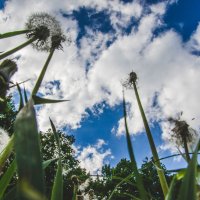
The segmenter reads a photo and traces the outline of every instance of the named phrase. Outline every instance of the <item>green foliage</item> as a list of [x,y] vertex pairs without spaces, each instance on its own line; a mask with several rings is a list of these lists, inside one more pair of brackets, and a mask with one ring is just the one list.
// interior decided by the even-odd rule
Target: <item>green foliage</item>
[[[97,199],[101,199],[107,195],[107,199],[111,194],[112,192],[119,183],[123,181],[117,188],[117,189],[112,198],[114,200],[127,200],[132,199],[132,197],[125,195],[121,195],[125,193],[129,194],[135,197],[137,197],[139,193],[138,189],[137,189],[131,161],[129,161],[125,159],[121,159],[119,163],[114,167],[109,166],[111,165],[105,165],[102,169],[102,173],[103,177],[92,180],[88,188],[86,189],[88,190],[92,188],[95,192],[96,196],[100,197]],[[153,199],[158,200],[164,199],[161,186],[160,185],[159,178],[157,174],[157,171],[155,166],[151,160],[145,159],[139,170],[140,175],[143,179],[145,188],[148,193],[149,197]],[[162,165],[163,170],[168,181],[169,182],[171,181],[172,177],[167,173],[166,168]],[[128,179],[126,178],[129,177]]]
[[[77,175],[83,181],[84,181],[89,177],[84,170],[79,167],[79,163],[74,157],[74,150],[72,149],[72,145],[75,141],[74,137],[69,135],[67,135],[60,131],[57,131],[59,137],[61,149],[60,154],[63,171],[63,198],[68,196],[70,200],[71,199],[73,195],[73,184],[71,180],[71,176],[73,175]],[[59,157],[59,153],[53,132],[50,129],[46,132],[40,133],[42,153],[43,155],[43,160],[48,160],[52,158],[57,158]],[[57,163],[55,162],[51,162],[49,166],[45,169],[45,180],[47,197],[50,199],[51,193],[52,190],[57,169]]]
[[0,101],[0,127],[7,131],[10,135],[11,137],[11,135],[14,131],[13,125],[17,114],[17,110],[16,112],[14,104],[12,100],[12,96],[7,96],[9,97],[6,97],[4,101]]

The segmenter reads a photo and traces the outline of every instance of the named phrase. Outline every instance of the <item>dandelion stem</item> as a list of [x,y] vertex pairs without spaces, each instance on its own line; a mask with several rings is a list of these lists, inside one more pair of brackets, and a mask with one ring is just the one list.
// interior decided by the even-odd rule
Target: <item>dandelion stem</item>
[[133,169],[136,179],[136,181],[138,188],[140,196],[140,198],[144,200],[148,199],[146,193],[146,191],[145,191],[142,179],[138,171],[137,165],[134,154],[132,145],[130,136],[127,123],[127,117],[126,108],[126,104],[124,94],[124,90],[123,93],[123,103],[124,117],[125,125],[126,135],[127,143],[129,154],[131,160],[132,166],[133,164]]
[[8,38],[9,37],[13,37],[18,35],[25,34],[32,31],[33,30],[21,30],[19,31],[9,32],[1,34],[0,35],[0,39]]
[[49,55],[46,61],[40,74],[34,88],[32,92],[32,97],[34,94],[35,96],[38,91],[43,79],[46,72],[48,66],[54,53],[55,49],[56,48],[52,48],[50,51]]
[[2,54],[0,54],[0,60],[14,53],[23,48],[27,46],[36,40],[38,39],[35,37],[34,37],[30,39],[24,43],[6,52]]
[[156,166],[157,171],[160,181],[164,196],[166,197],[166,196],[168,192],[168,185],[163,171],[159,159],[155,144],[153,139],[152,134],[149,127],[144,111],[141,103],[139,95],[137,89],[136,84],[133,80],[132,84],[133,84],[136,97],[139,108],[143,121],[144,125],[147,135],[151,149],[153,156],[154,161]]

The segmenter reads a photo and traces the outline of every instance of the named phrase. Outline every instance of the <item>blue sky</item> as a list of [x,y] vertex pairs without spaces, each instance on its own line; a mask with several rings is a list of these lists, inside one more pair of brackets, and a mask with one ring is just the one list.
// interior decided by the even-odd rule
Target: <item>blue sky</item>
[[[198,0],[193,0],[191,4],[188,0],[168,1],[145,0],[141,1],[120,0],[84,3],[70,1],[68,7],[62,1],[53,1],[44,7],[46,0],[42,0],[40,5],[39,1],[33,1],[34,11],[46,11],[58,17],[64,30],[72,36],[73,44],[69,47],[64,45],[64,52],[57,53],[51,67],[53,73],[49,72],[50,76],[46,78],[40,92],[45,96],[50,97],[71,99],[71,103],[54,106],[46,106],[39,110],[38,119],[40,128],[47,128],[48,124],[44,116],[56,114],[57,117],[53,117],[58,127],[62,128],[66,133],[75,135],[76,141],[75,146],[79,159],[85,159],[93,151],[94,160],[90,163],[94,164],[95,158],[100,158],[99,168],[105,163],[109,163],[113,166],[118,163],[121,158],[128,157],[126,142],[123,129],[123,118],[121,85],[121,80],[124,80],[130,71],[135,70],[139,75],[139,81],[138,86],[151,127],[160,158],[169,155],[175,151],[174,145],[167,140],[171,126],[165,121],[170,115],[174,116],[183,109],[184,119],[188,120],[194,117],[198,119],[200,115],[198,104],[199,95],[196,94],[198,82],[199,66],[200,38],[198,41],[198,27],[200,20],[200,4]],[[126,91],[128,106],[130,130],[133,136],[132,141],[139,166],[146,156],[150,158],[151,154],[132,90]],[[10,0],[6,4],[1,0],[0,5],[3,25],[0,33],[10,24],[8,32],[12,27],[20,29],[24,25],[19,23],[19,19],[23,22],[26,16],[30,15],[31,10],[25,0],[20,0],[22,7],[18,6],[17,0]],[[20,55],[19,64],[27,66],[31,59],[36,67],[45,61],[45,53],[41,53],[40,59],[37,53],[31,54],[32,50],[29,48],[22,51]],[[31,68],[28,75],[25,71],[25,67],[14,76],[15,80],[23,80],[31,77],[31,82],[26,85],[27,90],[31,91],[35,78],[39,72],[40,68]],[[164,161],[168,169],[178,168],[184,166],[184,161],[175,161],[171,159]],[[11,45],[24,40],[20,38],[7,44],[2,44],[2,48],[7,45]],[[25,9],[24,17],[16,13],[17,9]],[[198,122],[191,122],[195,128],[199,128]],[[159,99],[153,104],[156,93]],[[65,71],[63,65],[69,66]],[[171,76],[170,81],[165,76]],[[82,160],[82,166],[87,167]],[[109,2],[111,6],[104,6]],[[188,101],[187,95],[191,95]],[[91,173],[97,173],[94,169]],[[97,143],[103,140],[102,144]]]

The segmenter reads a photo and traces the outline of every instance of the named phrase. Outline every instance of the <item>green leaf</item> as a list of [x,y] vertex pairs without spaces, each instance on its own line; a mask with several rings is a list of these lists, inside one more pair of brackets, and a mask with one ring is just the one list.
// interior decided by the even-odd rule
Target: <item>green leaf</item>
[[24,89],[24,98],[26,103],[28,103],[28,101],[27,94],[25,88]]
[[49,118],[52,130],[53,131],[56,142],[56,143],[58,147],[59,153],[61,149],[60,148],[60,141],[58,133],[56,130],[55,126],[51,119]]
[[14,144],[16,155],[17,166],[20,186],[19,189],[19,195],[22,196],[21,184],[25,179],[27,183],[27,184],[34,188],[34,190],[38,191],[39,193],[44,194],[44,179],[42,165],[42,159],[40,150],[40,146],[38,130],[37,126],[36,115],[35,110],[33,106],[33,101],[31,100],[24,106],[18,114],[15,121],[14,126],[15,131],[14,138]]
[[43,161],[42,165],[43,169],[46,169],[50,164],[58,159],[59,158],[55,158],[51,159],[48,160],[44,161]]
[[3,197],[4,193],[6,190],[10,182],[10,181],[14,174],[16,170],[16,160],[14,159],[7,170],[4,174],[0,181],[0,199]]
[[70,100],[57,100],[42,98],[38,96],[34,95],[32,97],[34,101],[34,102],[35,105],[42,104],[58,103],[69,101]]
[[55,138],[59,152],[58,168],[57,169],[56,176],[54,182],[52,191],[51,196],[51,200],[62,200],[63,198],[63,182],[62,171],[61,154],[61,149],[59,137],[58,132],[56,130],[55,126],[50,118],[49,117],[51,125]]
[[0,34],[0,39],[2,39],[15,36],[22,34],[24,34],[30,32],[30,30],[19,30],[21,31],[16,31],[4,33],[5,34]]
[[125,182],[127,182],[127,180],[129,180],[132,176],[133,178],[133,174],[132,174],[128,175],[128,176],[121,180],[122,181],[118,183],[115,187],[111,193],[111,194],[108,199],[108,200],[112,200],[112,198],[114,194],[117,190],[117,188]]
[[175,185],[177,181],[177,175],[174,175],[174,176],[171,182],[169,190],[165,199],[166,200],[174,200],[175,199],[174,195],[176,191],[176,189]]
[[197,190],[197,185],[196,181],[197,173],[197,156],[200,146],[200,142],[199,142],[194,153],[185,173],[185,175],[183,179],[179,193],[178,200],[188,200],[188,199],[192,200],[196,200]]
[[24,200],[47,200],[45,196],[37,190],[26,180],[22,180],[20,184],[20,187],[22,188],[20,188],[23,194]]
[[17,198],[17,194],[16,196],[17,192],[17,187],[15,186],[13,186],[3,197],[1,200],[16,200]]
[[58,165],[58,166],[55,179],[54,182],[52,191],[51,196],[51,200],[62,200],[63,198],[63,183],[62,168],[61,160],[59,158]]
[[[121,181],[125,178],[123,178],[116,176],[112,176],[112,179],[117,180],[121,180]],[[132,186],[136,187],[138,186],[134,183],[133,183],[127,179],[126,182],[127,183],[130,185],[132,185]],[[131,175],[130,179],[132,177]]]

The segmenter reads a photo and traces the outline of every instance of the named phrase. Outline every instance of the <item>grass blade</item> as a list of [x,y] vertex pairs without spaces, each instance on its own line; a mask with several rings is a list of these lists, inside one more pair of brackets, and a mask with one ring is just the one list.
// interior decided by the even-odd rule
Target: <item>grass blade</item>
[[50,164],[58,159],[59,158],[55,158],[51,159],[48,160],[44,161],[43,161],[42,165],[43,169],[46,169]]
[[195,152],[192,157],[191,161],[190,161],[187,169],[185,173],[185,175],[183,179],[179,193],[178,200],[188,200],[188,199],[192,200],[196,200],[197,190],[197,185],[196,181],[197,173],[197,155],[200,148],[200,142],[199,142],[196,148]]
[[52,121],[50,118],[50,120],[51,126],[54,134],[57,146],[58,146],[59,154],[58,166],[55,179],[54,182],[52,191],[51,196],[51,200],[62,200],[63,198],[63,180],[62,171],[61,154],[61,149],[59,137],[58,132],[56,130],[55,126]]
[[167,195],[165,199],[166,200],[174,200],[175,199],[174,194],[176,190],[175,185],[177,181],[177,177],[175,174],[170,185],[170,187]]
[[25,105],[18,114],[16,118],[14,126],[15,130],[14,139],[14,144],[16,155],[17,166],[19,179],[19,194],[22,199],[23,193],[22,188],[22,184],[25,180],[32,187],[37,191],[42,194],[44,194],[44,179],[42,165],[42,159],[40,149],[39,136],[37,126],[35,110],[33,106],[33,104],[32,100]]
[[34,101],[34,102],[35,105],[42,104],[58,103],[69,101],[70,100],[57,100],[42,98],[38,96],[34,95],[32,97]]
[[108,200],[112,200],[113,197],[115,192],[116,192],[118,187],[124,183],[128,181],[126,180],[128,180],[135,175],[131,174],[129,175],[123,179],[116,185],[111,194],[108,198]]
[[28,103],[27,93],[26,92],[25,87],[24,90],[24,95],[25,103]]
[[16,170],[16,160],[14,159],[7,170],[3,176],[0,181],[0,199],[3,197],[4,193],[6,190],[10,182],[10,181],[14,174]]
[[52,191],[51,196],[51,200],[62,200],[63,198],[63,183],[62,168],[61,160],[59,158],[58,165],[58,166],[55,179],[54,182]]

